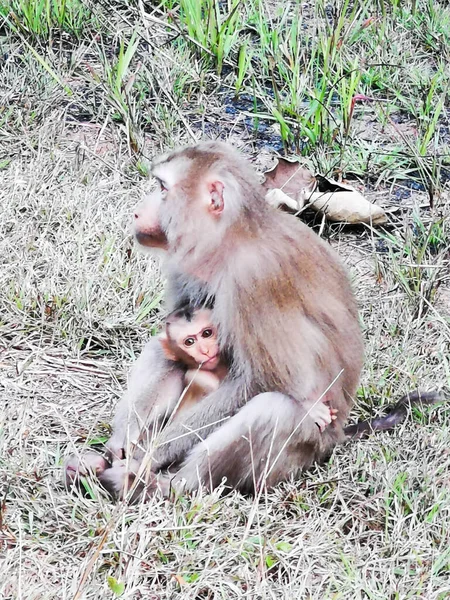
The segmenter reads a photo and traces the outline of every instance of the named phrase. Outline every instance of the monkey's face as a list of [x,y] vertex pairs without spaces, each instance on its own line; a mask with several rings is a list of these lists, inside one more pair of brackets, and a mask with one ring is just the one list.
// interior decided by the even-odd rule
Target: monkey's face
[[180,318],[170,324],[169,333],[171,342],[176,345],[182,353],[188,357],[189,366],[197,366],[201,365],[201,369],[211,371],[218,367],[220,360],[217,331],[211,322],[212,312],[207,309],[201,309],[196,311],[191,321]]
[[141,246],[152,248],[157,248],[167,250],[168,246],[167,236],[161,226],[161,221],[159,213],[161,202],[161,195],[159,191],[155,191],[144,198],[143,202],[135,209],[134,218],[134,232],[136,240]]
[[[224,207],[224,184],[210,166],[202,163],[202,154],[197,155],[195,148],[174,154],[154,160],[153,173],[159,189],[148,196],[135,212],[135,235],[139,244],[148,247],[165,249],[171,252],[183,246],[187,249],[201,245],[207,233],[215,229],[219,234],[219,227]],[[207,243],[211,245],[211,238]]]

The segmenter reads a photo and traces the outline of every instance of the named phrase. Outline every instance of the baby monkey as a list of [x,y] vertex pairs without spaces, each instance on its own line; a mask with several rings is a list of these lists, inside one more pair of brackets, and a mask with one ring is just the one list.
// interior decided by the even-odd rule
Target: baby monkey
[[165,326],[165,331],[159,337],[162,348],[167,359],[181,363],[188,367],[184,379],[185,389],[176,410],[177,415],[191,406],[208,394],[216,390],[228,373],[228,367],[227,362],[220,351],[217,331],[212,322],[212,309],[205,307],[193,308],[188,305],[180,308],[168,315]]
[[[186,412],[209,394],[217,390],[222,382],[228,375],[230,362],[220,350],[218,332],[213,323],[211,307],[204,306],[197,308],[185,304],[167,316],[164,332],[158,337],[164,354],[167,359],[184,365],[187,369],[184,375],[184,389],[177,404],[168,418],[173,422],[182,420]],[[112,463],[112,467],[99,474],[100,483],[115,497],[123,497],[126,492],[132,488],[136,475],[143,475],[141,467],[142,461],[138,453],[132,458],[117,460]],[[326,400],[322,399],[311,406],[308,411],[308,416],[314,420],[321,432],[336,419],[336,411],[325,404]],[[130,498],[131,502],[139,498],[146,485],[138,484]],[[165,493],[169,493],[168,488]]]
[[[185,376],[185,388],[173,418],[179,417],[181,411],[188,409],[208,394],[216,390],[228,374],[228,363],[221,353],[218,341],[218,333],[212,322],[212,309],[207,307],[195,308],[187,305],[171,313],[166,320],[165,332],[159,337],[165,356],[170,360],[180,362],[188,367]],[[308,412],[322,432],[335,418],[337,411],[327,406],[323,400],[313,405]]]

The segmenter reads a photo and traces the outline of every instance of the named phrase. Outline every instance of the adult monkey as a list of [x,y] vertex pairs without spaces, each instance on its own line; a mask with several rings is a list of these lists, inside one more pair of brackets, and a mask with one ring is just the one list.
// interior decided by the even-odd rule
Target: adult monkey
[[[363,347],[355,301],[345,271],[334,251],[302,222],[267,205],[264,193],[252,168],[224,143],[207,142],[162,156],[154,161],[153,173],[160,186],[135,213],[135,237],[142,246],[165,249],[167,256],[169,310],[175,310],[178,299],[198,306],[205,298],[214,297],[213,320],[220,333],[220,347],[233,358],[229,375],[218,388],[187,413],[183,422],[170,423],[162,432],[152,456],[152,471],[161,472],[170,465],[178,465],[173,483],[183,480],[186,490],[196,490],[200,482],[211,490],[226,477],[228,485],[247,493],[263,482],[270,487],[325,457],[336,444],[345,438],[343,428],[358,384],[363,358]],[[135,366],[127,394],[118,407],[108,448],[113,457],[124,458],[130,440],[138,440],[143,422],[149,432],[172,411],[180,395],[183,373],[177,365],[165,359],[157,339],[147,345]],[[308,407],[323,397],[338,414],[333,426],[321,433],[308,414]],[[108,468],[106,487],[119,494],[124,482],[123,471]],[[169,490],[169,478],[161,475],[158,483],[166,495]],[[144,492],[151,493],[156,481],[152,478]]]

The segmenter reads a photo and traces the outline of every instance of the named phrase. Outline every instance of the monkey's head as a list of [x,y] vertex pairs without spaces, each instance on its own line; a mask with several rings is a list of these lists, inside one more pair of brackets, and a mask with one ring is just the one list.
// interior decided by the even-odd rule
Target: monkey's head
[[202,370],[215,370],[220,362],[220,351],[218,341],[217,331],[212,322],[212,311],[207,308],[192,309],[188,306],[170,314],[166,321],[166,331],[159,338],[165,354],[169,360],[180,361],[192,368],[200,366]]
[[241,220],[243,210],[248,210],[255,196],[260,204],[261,196],[254,193],[259,186],[255,173],[247,167],[245,160],[225,144],[216,142],[207,142],[195,146],[181,149],[157,158],[153,161],[152,172],[160,188],[146,198],[135,214],[135,233],[138,243],[146,247],[159,248],[174,252],[180,249],[186,253],[194,251],[204,253],[219,246],[226,232]]

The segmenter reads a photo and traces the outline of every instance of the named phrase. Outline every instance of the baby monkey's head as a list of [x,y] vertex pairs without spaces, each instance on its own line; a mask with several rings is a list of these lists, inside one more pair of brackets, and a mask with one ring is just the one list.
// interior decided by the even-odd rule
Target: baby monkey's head
[[170,313],[166,321],[165,333],[161,334],[160,339],[165,354],[168,359],[182,362],[191,368],[200,366],[202,370],[212,371],[220,364],[220,352],[217,331],[212,322],[212,310],[208,308],[192,308],[187,306]]

